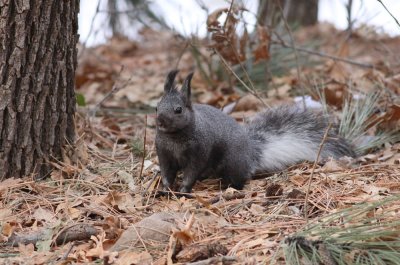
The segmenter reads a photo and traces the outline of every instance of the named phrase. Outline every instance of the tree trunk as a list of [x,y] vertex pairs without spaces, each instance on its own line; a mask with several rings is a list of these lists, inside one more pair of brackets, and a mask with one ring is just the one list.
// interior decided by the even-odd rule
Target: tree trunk
[[67,143],[73,143],[75,135],[74,130],[75,95],[74,90],[74,77],[77,60],[77,52],[76,45],[78,40],[77,27],[77,15],[79,11],[79,0],[0,0],[0,179],[15,177],[20,177],[34,173],[36,178],[42,178],[49,174],[51,168],[48,161],[61,158],[63,146]]
[[318,19],[318,0],[259,0],[258,19],[258,23],[261,25],[265,25],[274,28],[280,20],[281,15],[279,4],[283,11],[284,16],[287,20],[289,24],[304,26],[312,25],[317,23]]
[[284,12],[285,12],[285,16],[290,24],[296,24],[302,26],[307,26],[316,24],[318,20],[318,0],[286,0]]

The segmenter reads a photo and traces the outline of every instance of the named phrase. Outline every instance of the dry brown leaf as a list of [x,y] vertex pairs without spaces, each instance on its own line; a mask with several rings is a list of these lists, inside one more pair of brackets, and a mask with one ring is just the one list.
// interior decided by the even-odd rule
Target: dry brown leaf
[[56,221],[57,221],[57,219],[54,213],[48,210],[41,207],[39,207],[34,211],[33,216],[37,221],[42,221],[52,223]]
[[[334,61],[332,67],[329,72],[331,77],[336,81],[340,83],[345,83],[347,79],[348,81],[349,76],[348,65],[344,64],[343,62],[335,61]],[[346,58],[349,56],[349,45],[347,41],[346,41],[342,43],[342,44],[337,55],[337,56],[341,57]]]
[[11,178],[7,178],[9,179],[4,179],[4,180],[0,182],[0,195],[9,188],[16,186],[23,181],[21,180],[23,179],[16,178],[18,179]]
[[127,228],[116,243],[111,249],[113,251],[119,251],[129,247],[137,244],[141,244],[139,238],[145,241],[150,240],[163,243],[167,243],[170,237],[172,229],[177,229],[177,222],[183,222],[183,214],[174,213],[160,212],[152,215],[143,219],[135,224],[131,227]]
[[258,216],[261,214],[263,214],[265,212],[265,208],[263,206],[253,203],[250,208],[249,210],[253,215]]
[[369,195],[375,196],[373,195],[379,195],[384,193],[388,193],[389,191],[389,189],[384,187],[379,187],[372,185],[364,185],[363,190],[365,192]]
[[121,193],[116,191],[112,191],[104,198],[103,202],[106,204],[110,205],[115,208],[121,211],[128,213],[132,213],[136,212],[135,203],[134,199],[132,197],[129,193]]
[[344,169],[337,161],[333,159],[329,159],[323,166],[323,167],[318,171],[327,173],[330,172],[343,171]]
[[257,23],[257,31],[258,43],[257,47],[253,50],[253,55],[255,59],[255,63],[261,60],[268,60],[270,57],[269,51],[270,41],[270,35],[267,28],[259,25]]
[[297,186],[303,186],[308,180],[309,179],[308,176],[300,175],[295,175],[291,177],[290,180],[293,183]]
[[115,260],[115,264],[120,265],[149,265],[153,264],[153,259],[151,255],[147,252],[142,252],[138,253],[130,251],[123,251],[119,253],[119,257]]
[[26,245],[20,244],[18,245],[18,249],[21,255],[24,256],[29,257],[33,256],[34,252],[35,252],[34,249],[34,245],[31,243]]
[[94,258],[92,257],[101,258],[101,259],[107,256],[113,255],[112,252],[104,250],[103,243],[106,239],[105,237],[106,235],[104,231],[100,231],[102,232],[96,236],[91,236],[91,240],[95,243],[95,247],[88,250],[85,255],[86,255],[86,257]]
[[221,9],[217,9],[210,14],[208,15],[207,22],[207,26],[209,31],[215,29],[213,28],[218,28],[220,27],[220,23],[218,20],[221,15],[228,12],[228,8],[219,8]]
[[0,208],[0,221],[4,221],[8,220],[12,218],[12,210],[8,208]]
[[7,237],[10,237],[15,230],[15,226],[10,224],[11,223],[7,222],[3,224],[1,228],[1,234]]

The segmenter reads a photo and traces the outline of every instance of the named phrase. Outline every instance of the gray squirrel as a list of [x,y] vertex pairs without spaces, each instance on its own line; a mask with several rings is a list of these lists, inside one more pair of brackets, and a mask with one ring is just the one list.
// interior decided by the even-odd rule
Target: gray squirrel
[[[178,171],[183,171],[183,179],[179,192],[190,193],[195,182],[213,175],[220,177],[236,189],[242,189],[247,180],[256,172],[275,172],[302,161],[315,161],[319,147],[329,123],[323,115],[296,107],[285,106],[266,110],[255,115],[254,119],[242,126],[231,117],[212,106],[192,103],[191,98],[191,81],[193,73],[189,74],[185,79],[181,90],[176,89],[175,80],[178,70],[173,70],[168,74],[164,87],[164,94],[157,106],[156,131],[155,143],[161,171],[163,188],[167,190],[172,189]],[[320,158],[325,159],[329,157],[338,158],[344,156],[354,157],[355,153],[350,145],[331,129],[321,151]]]

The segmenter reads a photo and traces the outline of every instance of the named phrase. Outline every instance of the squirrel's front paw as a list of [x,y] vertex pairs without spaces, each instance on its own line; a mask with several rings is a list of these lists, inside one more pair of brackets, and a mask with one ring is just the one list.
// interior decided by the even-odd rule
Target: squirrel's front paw
[[187,194],[191,193],[191,190],[193,190],[189,187],[185,186],[181,186],[180,191],[180,193],[189,193]]

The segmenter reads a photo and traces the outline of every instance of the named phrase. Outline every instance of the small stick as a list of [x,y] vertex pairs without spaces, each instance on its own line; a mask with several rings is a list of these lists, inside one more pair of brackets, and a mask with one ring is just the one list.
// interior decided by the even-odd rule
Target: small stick
[[[145,189],[142,193],[142,206],[144,206],[145,201],[145,197],[144,197],[145,195],[148,191],[150,187],[160,172],[158,169],[153,175],[152,178],[149,183]],[[148,203],[148,199],[147,202],[145,203]]]
[[[215,48],[214,50],[219,56],[223,61],[223,62],[227,67],[242,84],[250,93],[257,97],[264,106],[265,107],[269,107],[262,99],[257,93],[251,80],[248,74],[248,73],[243,65],[240,61],[240,58],[235,48],[232,43],[228,40],[227,40],[233,52],[234,52],[240,66],[243,72],[245,73],[246,77],[250,83],[251,89],[243,82],[229,66],[225,60],[217,50]],[[227,13],[227,16],[222,29],[224,33],[223,37],[226,33],[226,27],[228,20],[233,8],[234,2],[234,0],[232,0],[229,9]]]
[[229,18],[229,16],[232,11],[233,6],[234,4],[234,0],[232,0],[230,6],[228,10],[226,19],[223,26],[223,30],[225,33],[225,29]]
[[311,185],[311,184],[314,174],[315,169],[318,162],[323,145],[327,139],[328,133],[332,125],[333,124],[329,124],[326,130],[322,140],[319,146],[319,148],[316,159],[314,162],[312,169],[311,174],[309,178],[308,185],[305,197],[304,206],[304,212],[306,223],[308,223],[308,215],[307,211],[308,211],[307,207],[308,205],[308,201]]
[[[91,115],[90,116],[94,117],[97,111],[106,100],[108,100],[111,96],[127,86],[131,80],[133,76],[133,74],[132,74],[129,79],[124,82],[123,84],[119,85],[118,86],[115,82],[111,90],[97,103],[91,111]],[[124,65],[121,65],[121,68],[118,74],[118,76],[120,76],[124,68]]]
[[135,231],[135,234],[136,232],[138,238],[141,242],[146,252],[148,252],[148,250],[145,243],[144,242],[141,235],[139,233],[136,227],[134,225],[132,226]]
[[63,256],[61,259],[61,260],[65,260],[69,257],[68,256],[72,250],[75,245],[75,242],[72,242],[69,247],[67,251]]
[[[358,62],[353,60],[336,56],[324,53],[325,52],[320,52],[307,49],[306,48],[296,47],[297,51],[299,51],[305,53],[316,55],[322,57],[328,58],[336,61],[340,61],[357,66],[367,68],[374,68],[375,66],[371,64]],[[281,39],[279,40],[281,41],[277,42],[275,41],[274,43],[286,48],[292,48],[293,50],[293,46],[288,44]]]
[[[257,94],[256,90],[254,86],[248,73],[242,63],[239,59],[240,59],[239,55],[236,50],[232,43],[231,42],[227,42],[230,44],[231,48],[235,54],[235,55],[242,70],[246,76],[247,79],[251,87],[255,94]],[[260,98],[261,102],[264,106],[265,107],[270,107]]]
[[178,69],[179,64],[184,54],[188,47],[189,47],[190,43],[189,41],[186,41],[185,45],[178,57],[178,59],[175,66],[175,69]]
[[141,166],[140,170],[139,179],[141,179],[143,173],[145,157],[146,155],[146,148],[145,150],[146,144],[146,136],[147,120],[147,113],[145,116],[145,124],[144,131],[143,148],[143,154]]
[[248,91],[248,92],[254,96],[265,106],[269,107],[258,94],[257,92],[253,90],[244,83],[244,81],[240,79],[240,78],[234,71],[229,65],[220,53],[215,49],[214,50],[214,51],[220,58],[225,66],[235,77]]
[[400,24],[399,22],[394,15],[390,12],[386,6],[381,0],[377,0],[380,4],[381,2],[381,4],[389,14],[395,21],[400,28]]

